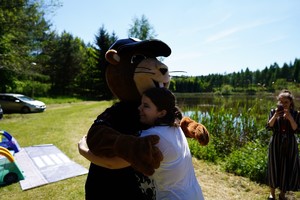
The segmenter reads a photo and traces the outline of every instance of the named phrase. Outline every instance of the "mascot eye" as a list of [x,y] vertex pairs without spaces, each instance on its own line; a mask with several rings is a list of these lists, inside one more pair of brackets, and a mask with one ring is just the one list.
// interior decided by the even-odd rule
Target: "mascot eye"
[[131,59],[131,64],[137,64],[141,62],[143,60],[147,58],[146,56],[140,54],[138,55],[133,55]]

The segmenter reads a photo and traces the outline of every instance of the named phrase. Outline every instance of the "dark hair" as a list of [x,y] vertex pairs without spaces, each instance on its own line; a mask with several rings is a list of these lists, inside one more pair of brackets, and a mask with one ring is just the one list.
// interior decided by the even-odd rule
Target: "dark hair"
[[277,97],[277,101],[278,100],[281,98],[285,98],[289,99],[291,103],[290,105],[290,109],[294,109],[295,107],[294,101],[294,97],[290,91],[286,89],[283,89],[279,94]]
[[182,119],[182,114],[180,110],[176,105],[176,99],[174,94],[169,90],[165,88],[150,88],[144,92],[144,95],[148,97],[154,104],[157,108],[158,111],[166,110],[166,114],[164,117],[156,119],[155,125],[168,124],[166,125],[173,126],[178,126],[180,125],[176,122]]

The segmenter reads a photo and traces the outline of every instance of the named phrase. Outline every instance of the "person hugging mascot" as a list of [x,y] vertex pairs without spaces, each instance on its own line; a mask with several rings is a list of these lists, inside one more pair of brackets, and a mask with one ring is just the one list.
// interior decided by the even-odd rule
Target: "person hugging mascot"
[[[163,158],[161,153],[155,145],[159,142],[159,137],[155,135],[144,137],[138,137],[140,131],[150,127],[143,127],[139,121],[139,115],[138,106],[140,105],[141,95],[145,90],[154,87],[169,87],[170,79],[169,71],[167,66],[156,58],[161,56],[167,57],[171,54],[171,50],[168,45],[161,41],[156,39],[146,40],[141,40],[134,38],[118,39],[106,53],[105,57],[107,62],[105,75],[108,86],[114,96],[118,98],[118,102],[114,104],[99,115],[90,128],[86,137],[86,142],[90,152],[94,155],[100,157],[118,157],[122,158],[131,164],[131,167],[119,169],[110,169],[99,166],[91,162],[85,186],[85,196],[87,200],[96,199],[111,199],[115,200],[126,199],[134,200],[155,199],[155,189],[149,178],[145,175],[152,175],[159,166]],[[183,131],[187,137],[197,139],[200,145],[206,145],[209,141],[209,133],[205,127],[201,124],[196,122],[188,117],[181,118],[181,126]]]

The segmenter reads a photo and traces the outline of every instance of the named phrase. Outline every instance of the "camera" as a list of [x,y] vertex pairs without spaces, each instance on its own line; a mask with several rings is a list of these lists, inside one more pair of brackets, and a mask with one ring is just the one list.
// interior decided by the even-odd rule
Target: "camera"
[[279,112],[284,110],[284,109],[283,105],[279,104],[277,106],[277,111],[279,111]]

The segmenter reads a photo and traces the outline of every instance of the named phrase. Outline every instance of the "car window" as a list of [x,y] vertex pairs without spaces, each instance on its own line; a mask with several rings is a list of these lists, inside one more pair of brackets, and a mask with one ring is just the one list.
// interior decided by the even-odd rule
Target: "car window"
[[27,96],[19,96],[19,100],[20,99],[24,101],[35,101],[33,99]]
[[0,100],[4,101],[8,101],[7,96],[0,96]]
[[17,99],[15,97],[7,96],[7,101],[9,101],[13,102]]
[[10,96],[0,96],[0,100],[4,101],[15,102],[15,100],[18,100],[14,97]]

